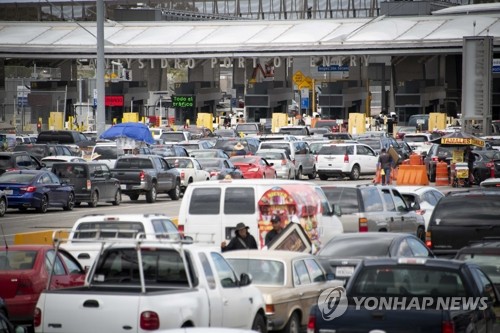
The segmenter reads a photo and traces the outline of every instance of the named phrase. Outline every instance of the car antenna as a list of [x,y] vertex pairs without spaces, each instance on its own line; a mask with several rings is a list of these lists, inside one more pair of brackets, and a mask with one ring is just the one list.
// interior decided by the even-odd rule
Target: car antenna
[[5,235],[3,227],[3,225],[0,225],[1,230],[5,245],[6,253],[8,250],[8,245]]

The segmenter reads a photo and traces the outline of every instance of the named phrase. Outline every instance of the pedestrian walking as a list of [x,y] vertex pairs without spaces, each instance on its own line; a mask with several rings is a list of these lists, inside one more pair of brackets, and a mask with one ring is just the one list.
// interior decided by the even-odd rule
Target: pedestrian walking
[[391,169],[393,165],[393,161],[391,155],[387,152],[386,148],[382,148],[379,156],[378,163],[378,168],[380,171],[381,175],[382,185],[385,185],[390,183],[390,177]]
[[236,225],[235,231],[235,235],[227,245],[225,240],[221,244],[221,251],[224,252],[232,250],[253,249],[258,249],[256,240],[248,231],[249,227],[241,222]]
[[270,221],[271,221],[273,229],[266,234],[265,239],[265,245],[267,245],[273,241],[282,231],[283,227],[281,223],[281,218],[277,215],[276,214],[272,216]]

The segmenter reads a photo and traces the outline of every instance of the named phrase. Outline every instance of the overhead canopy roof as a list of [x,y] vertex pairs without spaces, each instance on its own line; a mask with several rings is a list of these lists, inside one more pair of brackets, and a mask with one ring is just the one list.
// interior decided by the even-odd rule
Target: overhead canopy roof
[[[327,55],[409,54],[462,53],[463,36],[494,36],[494,45],[500,49],[500,13],[494,13],[464,15],[436,15],[430,16],[361,18],[321,20],[271,21],[247,21],[147,22],[105,22],[105,53],[107,58],[151,58],[186,57],[197,58],[247,56],[272,56]],[[61,58],[96,58],[96,22],[0,22],[0,57],[26,58],[30,57]]]

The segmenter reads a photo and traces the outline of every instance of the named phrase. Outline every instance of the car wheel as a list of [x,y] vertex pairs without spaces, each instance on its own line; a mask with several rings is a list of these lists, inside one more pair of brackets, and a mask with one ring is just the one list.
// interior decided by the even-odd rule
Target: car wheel
[[473,172],[474,184],[480,185],[479,184],[485,179],[481,179],[481,178],[480,174],[478,170],[476,170]]
[[121,191],[122,190],[118,189],[117,190],[115,193],[114,201],[112,201],[112,205],[116,206],[119,205],[120,205],[122,199],[121,196]]
[[181,192],[180,185],[177,181],[175,188],[168,192],[169,197],[170,195],[171,200],[179,200]]
[[319,174],[320,181],[321,180],[325,181],[328,180],[328,176],[321,174]]
[[153,203],[156,201],[157,193],[156,183],[153,183],[152,187],[151,188],[147,193],[146,191],[146,202],[149,203]]
[[68,199],[66,205],[62,207],[65,211],[69,211],[73,210],[75,202],[75,197],[73,192],[71,192],[68,197]]
[[255,318],[252,325],[252,330],[263,333],[267,333],[267,328],[265,320],[262,314],[258,313]]
[[299,316],[297,312],[294,312],[288,321],[283,331],[285,333],[299,333],[300,331],[301,326],[300,325],[300,320]]
[[360,170],[359,166],[355,165],[354,165],[349,176],[351,180],[358,180],[360,176]]
[[312,173],[308,175],[308,178],[311,180],[315,179],[317,175],[315,167],[313,167]]
[[129,196],[130,200],[134,201],[138,200],[139,195],[137,194],[130,194]]
[[436,178],[436,174],[435,169],[434,170],[431,166],[430,168],[429,173],[429,181],[431,182],[435,182]]
[[3,198],[1,199],[0,200],[0,217],[3,217],[5,214],[7,209],[7,205],[6,200],[7,199]]
[[418,227],[417,230],[416,236],[425,243],[425,239],[426,237],[425,233],[425,229],[422,227]]
[[95,208],[93,207],[97,207],[99,199],[99,195],[98,195],[97,191],[93,191],[91,195],[91,198],[89,202],[88,203],[89,206]]
[[43,195],[40,204],[40,206],[36,208],[37,212],[42,213],[46,213],[48,209],[48,199],[46,195]]
[[303,176],[302,172],[302,168],[300,167],[298,170],[297,174],[296,175],[296,179],[298,180],[302,179],[302,174]]

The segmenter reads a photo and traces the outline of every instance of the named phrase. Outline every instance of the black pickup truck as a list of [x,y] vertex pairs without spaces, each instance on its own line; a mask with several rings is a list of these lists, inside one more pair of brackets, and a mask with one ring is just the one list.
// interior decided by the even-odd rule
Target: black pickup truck
[[175,169],[170,167],[168,163],[161,157],[156,155],[123,155],[118,158],[115,165],[115,168],[111,170],[112,177],[117,178],[120,182],[121,189],[122,193],[129,196],[131,200],[137,200],[140,194],[145,194],[147,203],[152,203],[156,201],[157,193],[167,193],[172,200],[178,200],[181,194],[180,183],[180,173]]
[[308,333],[329,332],[345,333],[358,332],[453,333],[481,332],[488,333],[499,332],[497,317],[500,304],[497,291],[488,277],[478,266],[472,263],[451,260],[424,258],[389,258],[385,259],[368,259],[358,266],[345,289],[323,292],[318,301],[311,309],[308,325]]

